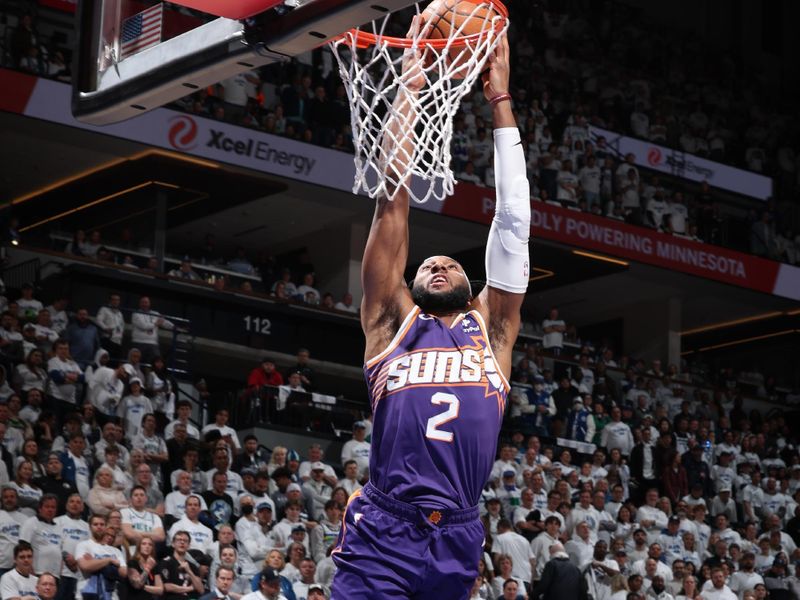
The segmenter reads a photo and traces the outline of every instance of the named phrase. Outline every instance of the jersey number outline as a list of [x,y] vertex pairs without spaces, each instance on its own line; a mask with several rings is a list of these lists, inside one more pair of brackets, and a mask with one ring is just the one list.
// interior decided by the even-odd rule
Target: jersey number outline
[[448,442],[452,442],[454,435],[452,432],[442,431],[437,428],[457,418],[459,414],[460,405],[460,401],[454,394],[442,392],[437,392],[431,398],[431,403],[435,405],[440,405],[444,404],[448,405],[447,410],[428,419],[426,431],[426,438],[434,440]]

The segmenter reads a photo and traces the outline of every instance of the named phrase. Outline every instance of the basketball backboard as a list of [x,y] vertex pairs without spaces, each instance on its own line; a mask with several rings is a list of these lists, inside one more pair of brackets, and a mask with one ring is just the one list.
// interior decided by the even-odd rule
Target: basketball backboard
[[251,69],[299,55],[320,46],[345,31],[414,4],[412,0],[182,0],[178,3],[143,0],[79,0],[77,13],[79,36],[73,83],[72,108],[74,116],[84,122],[100,125],[121,121],[176,100],[192,92]]

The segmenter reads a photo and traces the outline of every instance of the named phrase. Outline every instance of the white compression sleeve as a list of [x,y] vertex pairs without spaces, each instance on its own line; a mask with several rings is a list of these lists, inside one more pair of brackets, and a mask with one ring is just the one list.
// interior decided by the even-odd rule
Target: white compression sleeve
[[529,184],[526,173],[526,165],[519,132],[516,127],[494,129],[494,145],[495,149],[494,164],[496,183],[496,202],[495,213],[488,237],[486,256],[486,268],[487,284],[492,287],[513,293],[523,293],[527,290],[529,278],[529,253],[528,244],[531,220]]

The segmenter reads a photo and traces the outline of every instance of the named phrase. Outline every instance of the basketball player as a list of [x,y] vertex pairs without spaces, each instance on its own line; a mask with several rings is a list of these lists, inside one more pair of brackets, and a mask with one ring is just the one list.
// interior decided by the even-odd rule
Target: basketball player
[[[337,599],[433,598],[437,600],[466,599],[475,580],[484,537],[477,504],[492,467],[507,394],[512,352],[520,324],[520,308],[528,282],[530,209],[524,157],[508,94],[510,49],[503,38],[484,77],[484,92],[493,109],[497,205],[487,244],[486,260],[487,286],[475,296],[461,264],[446,256],[432,256],[422,263],[409,287],[403,280],[408,252],[409,197],[402,187],[392,188],[388,198],[379,199],[365,250],[362,273],[363,296],[361,319],[366,338],[365,369],[374,416],[369,483],[350,497],[333,557],[338,568],[331,597]],[[394,105],[401,110],[394,127],[414,127],[413,99],[400,93]],[[399,174],[411,171],[402,161],[411,154],[411,142],[394,153],[390,135],[383,139],[394,161],[386,166]],[[414,80],[414,60],[407,57],[403,76],[410,89],[424,84]]]

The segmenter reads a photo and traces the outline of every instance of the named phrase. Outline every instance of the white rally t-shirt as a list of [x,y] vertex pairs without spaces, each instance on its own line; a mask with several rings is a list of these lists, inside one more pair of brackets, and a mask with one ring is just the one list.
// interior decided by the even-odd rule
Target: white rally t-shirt
[[[87,554],[93,559],[114,558],[118,560],[120,566],[127,567],[126,561],[122,551],[111,546],[99,543],[91,539],[89,539],[78,543],[75,549],[75,557],[82,557]],[[76,593],[76,600],[82,599],[82,591],[89,579],[85,577],[78,568],[78,579]]]

